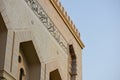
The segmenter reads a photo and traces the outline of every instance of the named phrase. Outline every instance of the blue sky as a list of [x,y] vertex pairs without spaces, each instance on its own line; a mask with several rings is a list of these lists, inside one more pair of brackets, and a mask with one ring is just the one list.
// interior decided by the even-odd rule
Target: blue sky
[[75,24],[79,30],[81,34],[81,38],[84,43],[86,47],[83,50],[83,56],[82,54],[83,60],[82,66],[83,64],[83,71],[82,69],[83,75],[83,80],[120,80],[120,0],[60,0],[62,4],[68,13]]

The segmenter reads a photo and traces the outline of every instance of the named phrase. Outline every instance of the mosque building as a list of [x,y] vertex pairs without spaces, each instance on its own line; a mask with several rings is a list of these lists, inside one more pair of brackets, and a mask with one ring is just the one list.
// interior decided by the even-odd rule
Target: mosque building
[[84,47],[84,45],[80,38],[80,34],[78,30],[76,28],[74,24],[58,0],[0,0],[0,80],[82,80],[82,50]]

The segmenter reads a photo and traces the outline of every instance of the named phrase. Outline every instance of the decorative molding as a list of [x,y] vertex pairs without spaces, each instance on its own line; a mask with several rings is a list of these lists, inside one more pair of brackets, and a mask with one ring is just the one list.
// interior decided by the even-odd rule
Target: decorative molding
[[15,37],[15,32],[13,32],[13,37],[12,46],[12,50],[11,59],[10,68],[10,72],[12,72],[13,62],[12,64],[13,60],[14,49]]
[[63,6],[62,8],[61,2],[60,4],[59,0],[50,0],[50,1],[60,16],[70,31],[78,43],[82,49],[85,47],[85,46],[81,40],[80,38],[80,34],[79,31],[78,31],[70,18],[70,16],[68,16],[66,11],[65,11]]
[[44,10],[38,2],[37,0],[25,0],[28,5],[39,19],[44,25],[47,29],[49,32],[54,38],[66,53],[67,53],[67,42],[60,32],[52,21]]

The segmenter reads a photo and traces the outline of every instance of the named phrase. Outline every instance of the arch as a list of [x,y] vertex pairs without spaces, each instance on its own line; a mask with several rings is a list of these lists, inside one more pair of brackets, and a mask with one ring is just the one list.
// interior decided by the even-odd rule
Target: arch
[[70,52],[69,57],[69,70],[70,76],[70,80],[76,80],[77,70],[77,64],[75,52],[73,46],[74,45],[69,45],[69,54]]
[[50,71],[49,80],[62,80],[59,72],[57,68],[56,70],[55,70],[51,72]]
[[19,64],[20,69],[22,67],[24,67],[24,72],[25,76],[23,80],[25,79],[25,80],[29,79],[27,80],[40,80],[41,65],[41,64],[36,51],[32,41],[27,41],[25,42],[21,42],[20,45],[20,54],[22,58],[21,62],[22,61],[24,62],[19,63],[20,65]]
[[23,80],[23,76],[25,75],[24,69],[22,67],[20,70],[19,80]]

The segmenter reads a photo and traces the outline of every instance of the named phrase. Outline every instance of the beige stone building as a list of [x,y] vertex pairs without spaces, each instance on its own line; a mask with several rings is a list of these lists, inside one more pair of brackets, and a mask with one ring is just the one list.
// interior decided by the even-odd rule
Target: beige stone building
[[74,25],[70,18],[64,10],[64,8],[63,8],[58,0],[0,0],[0,80],[82,80],[82,49],[84,48],[84,44],[82,42],[80,38],[80,34]]

